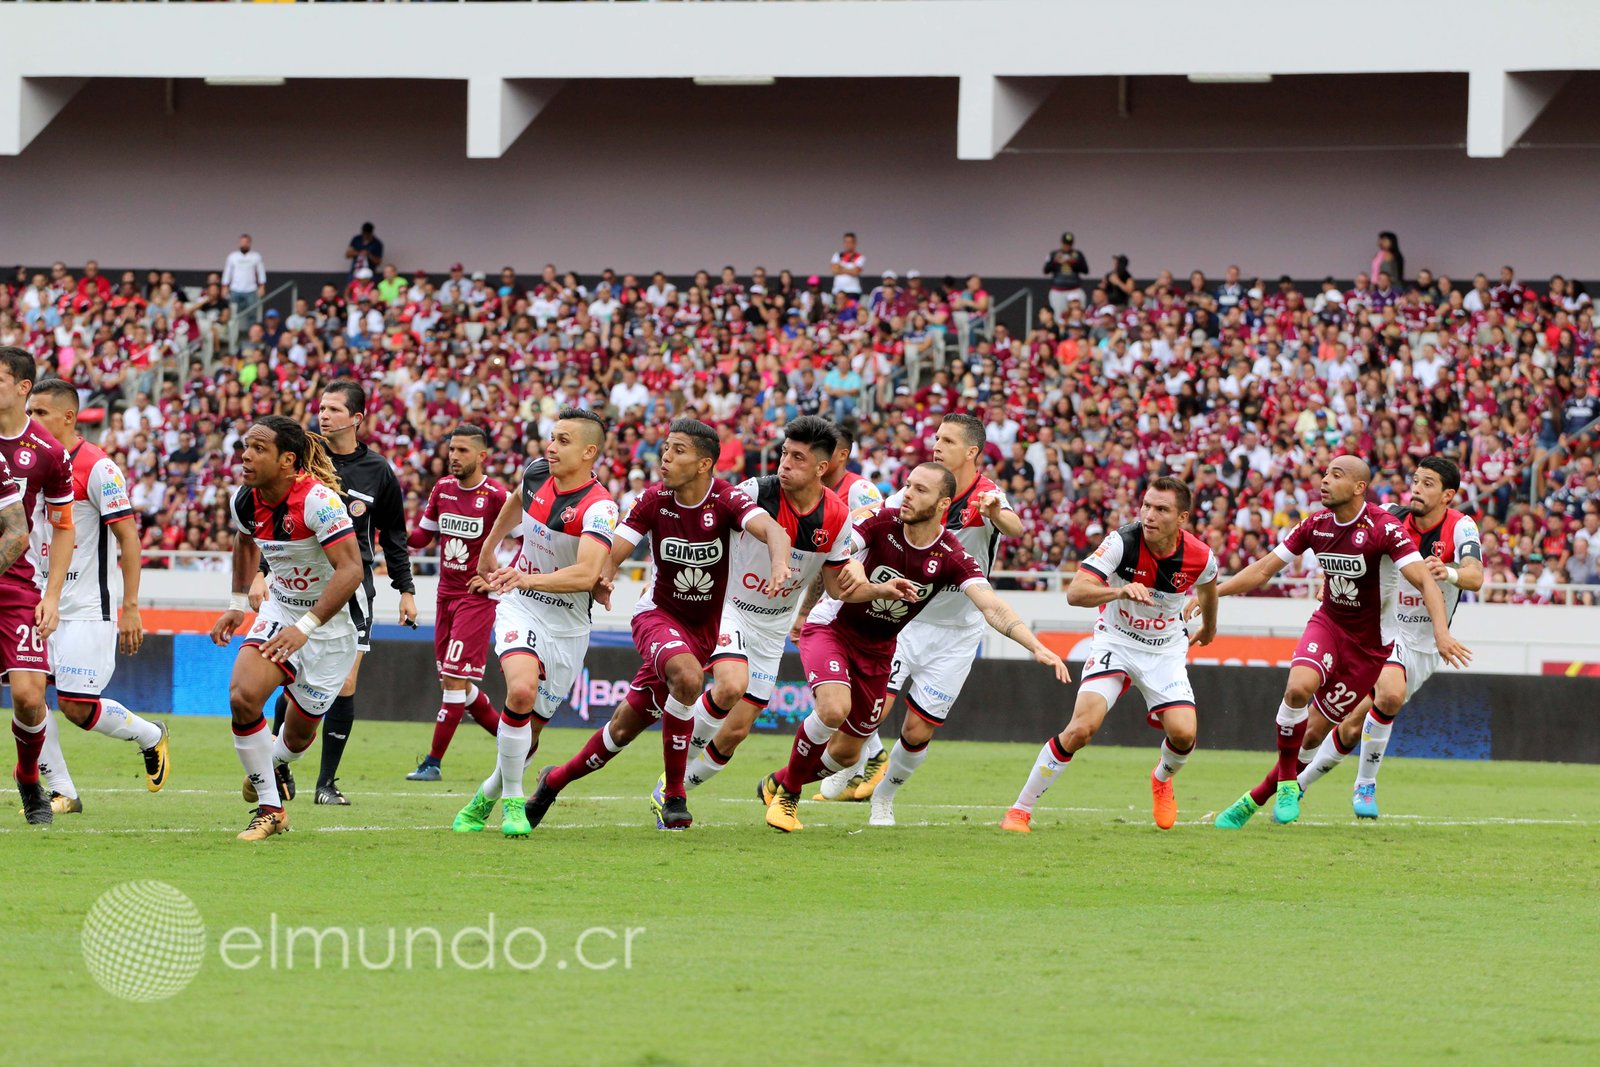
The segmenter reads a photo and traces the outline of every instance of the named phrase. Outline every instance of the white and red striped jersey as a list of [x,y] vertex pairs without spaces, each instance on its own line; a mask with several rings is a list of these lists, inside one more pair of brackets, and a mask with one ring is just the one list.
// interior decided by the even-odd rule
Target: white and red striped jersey
[[1148,652],[1173,650],[1175,655],[1186,655],[1188,644],[1181,610],[1195,587],[1215,581],[1219,569],[1214,555],[1207,545],[1186,531],[1181,531],[1177,547],[1166,557],[1155,556],[1145,542],[1142,526],[1137,521],[1111,532],[1081,566],[1114,589],[1138,582],[1151,591],[1152,605],[1122,600],[1100,606],[1095,632],[1115,644]]
[[[537,458],[526,466],[520,488],[523,502],[522,543],[515,566],[527,573],[551,573],[575,564],[581,539],[589,536],[610,549],[618,522],[618,508],[609,491],[593,477],[568,492],[559,491],[547,459]],[[538,619],[549,636],[580,636],[590,632],[592,594],[588,592],[556,593],[523,589],[502,596],[502,603],[514,603]]]
[[[114,620],[114,606],[120,606],[123,590],[122,574],[110,536],[111,524],[133,520],[134,514],[123,474],[99,446],[81,440],[70,453],[74,498],[73,507],[75,540],[72,561],[60,602],[60,617],[65,620]],[[42,591],[46,579],[45,568],[39,567],[34,578]]]
[[875,484],[861,475],[845,469],[837,483],[832,489],[846,504],[852,514],[863,508],[877,508],[883,504],[884,497]]
[[[1423,557],[1436,555],[1444,564],[1457,565],[1468,559],[1482,559],[1482,545],[1478,527],[1473,519],[1459,511],[1447,508],[1444,518],[1435,526],[1427,530],[1421,529],[1409,507],[1395,504],[1386,509],[1401,519],[1406,532],[1416,541]],[[1394,625],[1407,648],[1424,653],[1438,652],[1431,618],[1420,593],[1393,566],[1383,569],[1382,578],[1386,586],[1383,601],[1392,607]],[[1459,586],[1445,582],[1438,582],[1445,603],[1447,625],[1452,620],[1462,592]]]
[[779,589],[771,589],[771,557],[766,545],[747,531],[737,533],[731,550],[730,583],[726,600],[754,625],[781,633],[788,630],[800,593],[811,585],[824,566],[840,567],[852,559],[850,510],[836,493],[824,487],[818,503],[806,514],[797,513],[782,490],[776,474],[746,480],[737,487],[780,526],[791,537],[790,581]]
[[[309,611],[322,596],[335,570],[324,549],[356,534],[346,507],[337,494],[305,472],[295,478],[287,495],[277,504],[268,503],[254,487],[241,487],[230,498],[230,513],[235,530],[253,538],[269,568],[269,597],[291,614]],[[353,635],[364,620],[358,598],[351,598],[349,611],[338,611],[317,630],[317,635],[331,637]]]

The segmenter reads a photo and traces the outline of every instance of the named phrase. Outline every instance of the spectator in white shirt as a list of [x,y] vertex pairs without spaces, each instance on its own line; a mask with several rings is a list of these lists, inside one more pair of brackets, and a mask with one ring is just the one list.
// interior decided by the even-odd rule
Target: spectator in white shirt
[[261,300],[266,296],[266,275],[261,254],[252,249],[252,240],[250,234],[242,234],[239,239],[239,249],[227,256],[221,283],[227,288],[233,315],[233,322],[242,326],[261,322],[262,314]]
[[1003,403],[992,403],[989,408],[987,424],[985,430],[986,439],[1000,448],[1007,455],[1019,437],[1021,427],[1018,421],[1008,415]]
[[865,262],[863,254],[858,251],[856,233],[846,232],[843,236],[843,249],[832,256],[833,292],[850,294],[858,297],[862,294],[861,277]]
[[638,378],[637,372],[630,366],[622,371],[622,380],[613,385],[609,396],[610,403],[620,417],[634,407],[646,411],[650,403],[650,391]]

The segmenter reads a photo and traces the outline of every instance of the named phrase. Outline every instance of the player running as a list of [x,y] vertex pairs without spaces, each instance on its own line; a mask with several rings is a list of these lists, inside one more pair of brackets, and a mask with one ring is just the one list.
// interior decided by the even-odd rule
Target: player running
[[[822,473],[834,453],[837,433],[832,424],[816,416],[800,416],[784,427],[778,474],[745,480],[738,488],[784,529],[793,545],[789,558],[790,581],[775,588],[770,581],[768,552],[763,544],[747,531],[738,534],[732,547],[730,581],[714,653],[709,657],[714,681],[697,701],[691,750],[695,753],[686,769],[685,790],[698,787],[724,768],[774,694],[779,665],[800,594],[828,567],[840,567],[850,561],[850,515],[844,500],[822,485]],[[653,798],[654,807],[663,806],[664,774]]]
[[[989,585],[986,576],[947,526],[946,518],[958,491],[954,473],[938,463],[924,463],[913,470],[895,506],[889,505],[856,525],[852,539],[855,560],[845,573],[823,572],[831,593],[810,612],[800,643],[801,656],[816,706],[797,730],[787,766],[761,780],[757,793],[767,806],[766,824],[785,833],[802,829],[797,810],[801,790],[825,769],[835,773],[856,761],[863,740],[872,735],[882,717],[898,635],[947,588],[968,597],[987,624],[1030,651],[1036,661],[1052,668],[1061,682],[1070,682],[1069,670],[1057,654],[1045,647]],[[872,796],[871,826],[894,826],[892,797]]]
[[[1216,817],[1217,828],[1240,828],[1275,795],[1273,819],[1282,824],[1299,818],[1299,758],[1309,760],[1330,729],[1344,719],[1375,684],[1393,648],[1384,596],[1383,570],[1393,566],[1420,592],[1430,616],[1439,655],[1455,666],[1466,666],[1471,654],[1449,633],[1443,597],[1410,535],[1392,513],[1365,501],[1371,470],[1360,458],[1346,455],[1333,459],[1321,480],[1320,497],[1325,509],[1300,522],[1275,549],[1217,587],[1219,598],[1249,592],[1267,583],[1282,567],[1311,549],[1327,577],[1324,598],[1308,623],[1293,657],[1283,700],[1276,716],[1278,761],[1261,782]],[[1185,610],[1186,619],[1199,607],[1193,600]]]
[[[381,544],[391,586],[400,593],[400,622],[414,628],[417,614],[407,541],[402,491],[390,461],[361,442],[358,433],[366,412],[367,394],[360,384],[349,378],[332,381],[318,400],[317,420],[352,523],[363,564],[362,597],[352,602],[352,614],[358,629],[356,662],[327,711],[314,804],[348,806],[349,800],[337,786],[337,774],[356,715],[355,697],[361,664],[371,648],[374,594],[374,542]],[[273,732],[281,732],[288,704],[281,696],[275,707]],[[266,586],[252,587],[252,606],[259,602]]]
[[[899,635],[888,691],[888,714],[903,693],[906,707],[899,740],[887,757],[876,731],[866,740],[863,764],[825,779],[817,799],[865,800],[881,792],[889,808],[896,793],[923,762],[936,729],[944,723],[967,678],[980,649],[986,628],[982,614],[972,601],[953,588],[942,591]],[[984,423],[969,414],[945,415],[936,434],[933,460],[951,470],[959,487],[945,520],[946,527],[988,578],[999,536],[1020,536],[1023,525],[998,486],[976,468],[985,443]],[[890,497],[889,506],[898,505],[905,490]],[[856,774],[863,776],[851,790],[850,783]]]
[[[260,841],[289,829],[283,805],[295,795],[284,769],[314,742],[318,723],[332,705],[356,661],[358,625],[351,598],[362,582],[363,566],[354,528],[338,492],[340,483],[320,438],[286,416],[271,415],[258,418],[246,433],[241,467],[244,485],[230,497],[230,513],[237,534],[233,551],[233,582],[229,608],[212,627],[211,638],[219,647],[227,644],[244,621],[249,605],[248,591],[264,556],[271,569],[268,593],[233,665],[230,693],[234,746],[245,771],[244,800],[257,804],[240,840]],[[289,702],[284,726],[274,737],[262,713],[267,698],[281,685]]]
[[[140,580],[140,542],[124,475],[101,448],[80,438],[77,429],[80,396],[72,385],[58,378],[38,382],[28,398],[31,417],[64,447],[72,477],[75,546],[60,605],[61,625],[48,639],[49,659],[62,714],[83,730],[134,743],[140,748],[149,792],[161,791],[169,776],[167,725],[143,719],[115,700],[101,696],[115,670],[117,651],[133,656],[144,639],[137,599]],[[47,714],[47,732],[40,763],[55,814],[83,812],[83,804],[62,753],[55,716]],[[44,549],[42,536],[33,537],[33,559]]]
[[656,824],[666,830],[686,830],[693,821],[685,801],[684,779],[696,703],[700,698],[707,661],[714,650],[728,581],[730,540],[742,528],[768,547],[771,586],[782,587],[790,581],[790,539],[781,526],[746,495],[711,473],[721,446],[713,428],[692,418],[679,418],[671,424],[658,461],[661,481],[644,492],[619,528],[603,577],[607,582],[645,536],[650,536],[653,567],[648,585],[634,608],[631,625],[635,644],[644,661],[609,723],[593,733],[582,750],[562,765],[543,768],[526,806],[530,826],[537,826],[560,792],[572,782],[600,769],[656,719],[661,719],[665,777]]
[[[481,689],[497,607],[478,565],[486,550],[491,560],[499,541],[490,542],[487,535],[506,503],[508,492],[484,473],[489,451],[487,433],[480,427],[464,423],[452,432],[448,448],[449,474],[436,482],[408,544],[411,549],[425,549],[437,535],[441,540],[440,565],[434,629],[435,656],[442,689],[442,702],[436,720],[430,751],[405,779],[415,781],[441,781],[441,761],[465,713],[494,736],[501,720],[491,700]],[[521,516],[520,506],[512,514]]]
[[[1416,694],[1441,666],[1432,618],[1421,595],[1399,586],[1392,571],[1385,570],[1385,581],[1397,587],[1384,590],[1385,602],[1393,605],[1394,647],[1378,678],[1373,695],[1367,698],[1324,741],[1298,779],[1303,790],[1337,766],[1359,741],[1360,756],[1352,803],[1356,817],[1377,819],[1376,779],[1395,718],[1403,704]],[[1422,460],[1412,479],[1409,505],[1388,506],[1419,546],[1429,572],[1440,586],[1446,609],[1446,625],[1451,621],[1463,590],[1476,592],[1484,583],[1481,540],[1474,520],[1450,506],[1460,486],[1460,468],[1447,458],[1431,457]]]
[[[1187,647],[1207,644],[1215,637],[1217,563],[1209,547],[1186,530],[1192,501],[1190,488],[1177,478],[1153,478],[1142,502],[1139,520],[1109,534],[1078,570],[1067,593],[1071,605],[1100,609],[1071,720],[1063,731],[1044,745],[1020,795],[1000,823],[1001,830],[1029,833],[1032,809],[1079,749],[1088,744],[1119,697],[1136,685],[1144,698],[1149,722],[1166,732],[1151,779],[1154,822],[1163,831],[1175,825],[1177,813],[1172,780],[1193,751],[1198,727],[1193,691],[1187,672]],[[1191,642],[1187,637],[1182,611],[1187,595],[1198,598],[1203,623]]]
[[592,470],[606,446],[606,424],[593,412],[570,407],[560,410],[543,457],[527,464],[520,487],[506,498],[484,543],[495,546],[521,522],[521,552],[512,567],[496,568],[491,550],[479,551],[476,580],[501,597],[493,620],[498,654],[508,687],[497,733],[497,765],[452,823],[456,832],[481,832],[498,799],[502,802],[502,835],[523,838],[531,832],[524,796],[524,771],[542,732],[581,671],[590,639],[592,594],[613,546],[619,508],[609,492],[596,479]]
[[[71,566],[74,546],[72,471],[64,447],[27,414],[27,404],[38,373],[33,355],[18,346],[0,346],[0,456],[22,496],[24,558],[10,557],[12,525],[8,519],[0,533],[0,561],[7,565],[0,579],[0,665],[12,690],[12,727],[19,758],[13,773],[22,798],[24,816],[30,824],[47,825],[53,821],[53,805],[40,781],[39,762],[47,731],[46,680],[50,670],[46,643],[59,624],[61,598]],[[48,551],[41,554],[50,563],[43,592],[35,582],[35,565],[28,557],[28,531],[42,522],[51,526]],[[6,509],[10,492],[0,488],[0,509]]]

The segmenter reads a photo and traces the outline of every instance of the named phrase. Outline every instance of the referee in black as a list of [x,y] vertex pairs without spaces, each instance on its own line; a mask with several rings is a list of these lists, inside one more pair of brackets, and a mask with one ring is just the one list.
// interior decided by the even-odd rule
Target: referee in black
[[[359,441],[357,433],[365,414],[367,394],[360,384],[348,378],[333,381],[320,396],[317,418],[319,432],[326,438],[334,467],[342,482],[343,496],[355,529],[364,567],[363,587],[348,605],[358,630],[358,654],[353,668],[323,720],[321,763],[315,797],[315,804],[349,805],[347,797],[336,787],[336,775],[355,719],[355,694],[363,656],[370,651],[375,590],[373,570],[374,539],[381,543],[391,584],[400,594],[401,623],[415,626],[417,615],[401,486],[388,460]],[[288,706],[281,694],[275,709],[274,733],[280,729]],[[264,581],[258,590],[265,595]]]

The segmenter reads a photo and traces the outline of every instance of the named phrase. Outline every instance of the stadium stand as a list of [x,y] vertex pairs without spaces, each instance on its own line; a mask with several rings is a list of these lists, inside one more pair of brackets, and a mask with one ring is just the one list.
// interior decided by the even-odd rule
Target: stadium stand
[[[689,412],[725,429],[719,474],[743,477],[773,464],[773,428],[802,412],[856,419],[862,428],[855,463],[887,489],[928,452],[941,413],[970,410],[987,421],[989,459],[1028,527],[1025,537],[1005,541],[997,567],[1010,572],[1070,571],[1104,531],[1131,519],[1141,480],[1167,469],[1196,486],[1195,528],[1233,572],[1316,505],[1316,478],[1328,454],[1348,450],[1371,460],[1377,499],[1398,499],[1417,460],[1434,453],[1456,458],[1465,471],[1461,506],[1482,523],[1492,600],[1593,603],[1593,593],[1561,586],[1600,584],[1600,478],[1584,432],[1600,415],[1592,304],[1581,286],[1559,276],[1532,285],[1508,266],[1463,282],[1405,269],[1394,240],[1350,283],[1297,284],[1287,277],[1187,274],[1135,280],[1124,265],[1063,280],[1051,248],[1044,268],[1053,289],[1030,323],[1003,314],[981,278],[923,278],[917,271],[869,270],[861,280],[829,263],[801,271],[703,271],[676,284],[657,272],[581,277],[548,264],[541,272],[403,269],[355,238],[350,271],[282,309],[229,294],[221,271],[188,288],[169,270],[102,275],[96,264],[15,269],[0,286],[0,344],[21,344],[81,390],[88,419],[103,419],[103,445],[128,471],[147,549],[228,549],[223,496],[247,418],[273,412],[309,419],[323,383],[351,374],[374,389],[368,440],[394,462],[414,514],[443,470],[446,431],[464,418],[486,425],[495,444],[494,473],[509,480],[563,403],[603,410],[618,428],[601,474],[624,504],[650,479],[666,421]],[[1044,582],[1016,572],[1001,587],[1042,588]]]

